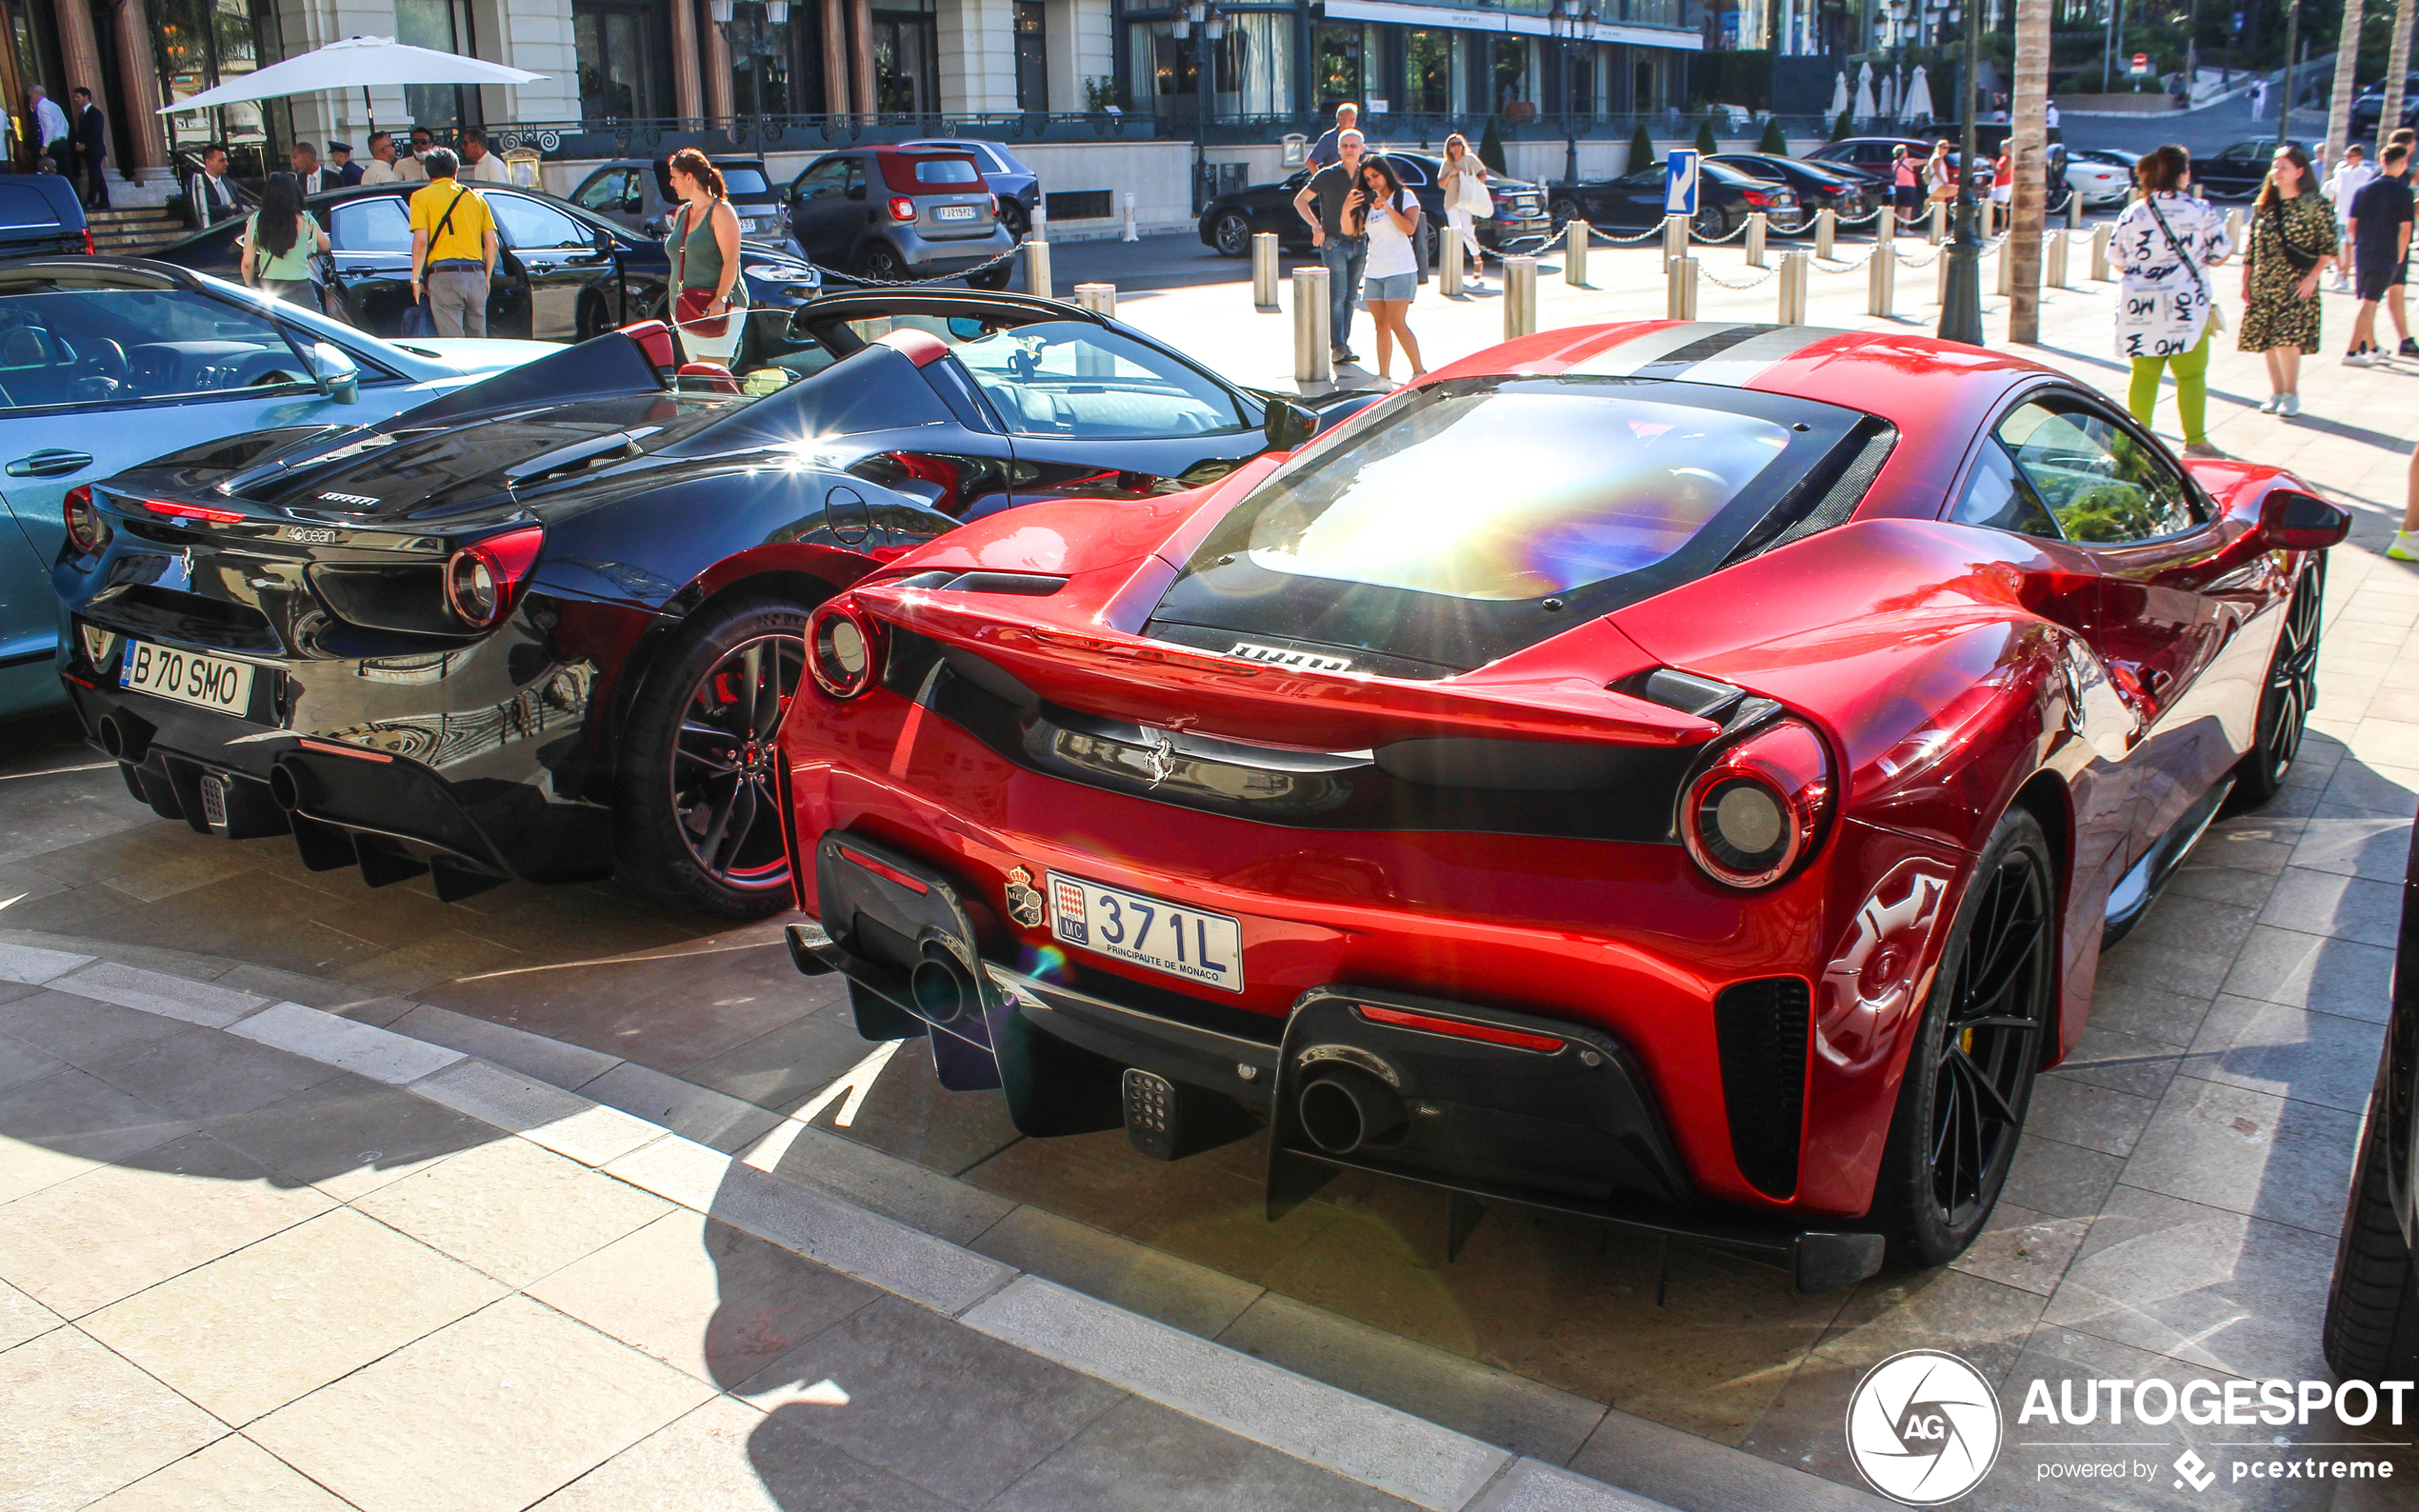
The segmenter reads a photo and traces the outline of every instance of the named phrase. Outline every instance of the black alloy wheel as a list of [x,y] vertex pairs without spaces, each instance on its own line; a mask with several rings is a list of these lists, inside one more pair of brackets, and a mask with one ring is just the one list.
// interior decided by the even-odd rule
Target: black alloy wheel
[[997,219],[1010,233],[1012,239],[1022,243],[1030,232],[1030,213],[1020,199],[1007,198],[998,202]]
[[2249,806],[2267,802],[2281,789],[2293,765],[2316,695],[2316,664],[2320,647],[2323,579],[2316,568],[2305,571],[2290,599],[2271,659],[2259,707],[2253,746],[2237,768],[2235,799]]
[[2049,1022],[2056,976],[2055,892],[2047,840],[2032,816],[2020,810],[2004,817],[1974,869],[1926,1013],[1909,1054],[1875,1197],[1875,1216],[1885,1224],[1893,1260],[1914,1267],[1945,1264],[1970,1244],[1988,1221],[2015,1158]]
[[1570,221],[1586,218],[1581,206],[1575,199],[1564,197],[1552,200],[1549,205],[1549,216],[1553,238],[1560,239]]
[[889,283],[905,282],[910,276],[906,264],[895,249],[886,242],[877,240],[868,245],[858,255],[854,271],[863,277]]
[[1692,222],[1692,234],[1698,241],[1714,241],[1728,234],[1730,229],[1729,219],[1726,211],[1716,205],[1702,204]]
[[708,610],[683,629],[651,668],[630,714],[616,797],[617,876],[628,887],[673,906],[732,919],[760,917],[789,905],[790,879],[774,789],[781,770],[776,743],[780,722],[803,672],[805,609],[790,604],[741,599]]
[[1220,256],[1237,258],[1248,255],[1251,246],[1252,225],[1249,216],[1239,211],[1229,210],[1221,213],[1212,224],[1213,248]]

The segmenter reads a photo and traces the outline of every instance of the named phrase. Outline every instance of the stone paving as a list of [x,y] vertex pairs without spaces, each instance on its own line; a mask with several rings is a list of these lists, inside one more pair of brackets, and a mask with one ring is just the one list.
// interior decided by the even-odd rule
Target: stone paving
[[[47,942],[254,994],[296,1000],[491,1059],[731,1152],[775,1137],[850,1198],[1018,1267],[1470,1435],[1694,1511],[1787,1503],[1753,1467],[1789,1465],[1852,1486],[1839,1429],[1848,1388],[1869,1363],[1911,1345],[1954,1349],[2000,1382],[2321,1376],[2317,1336],[2350,1161],[2385,1016],[2408,828],[2419,786],[2419,573],[2379,556],[2401,508],[2419,368],[2307,366],[2300,420],[2259,416],[2260,365],[2222,343],[2211,371],[2213,434],[2235,454],[2288,464],[2356,513],[2354,536],[2330,565],[2319,711],[2288,791],[2262,810],[2223,818],[2133,937],[2110,954],[2083,1048],[2041,1085],[2024,1154],[1991,1232],[1957,1265],[1811,1298],[1735,1256],[1683,1246],[1667,1304],[1655,1305],[1652,1244],[1501,1209],[1445,1264],[1442,1203],[1410,1189],[1341,1180],[1276,1225],[1260,1217],[1253,1141],[1169,1166],[1140,1158],[1119,1135],[1019,1141],[992,1099],[943,1093],[918,1054],[891,1058],[859,1106],[829,1099],[807,1126],[788,1118],[867,1056],[828,984],[797,979],[769,925],[714,930],[599,889],[507,888],[447,905],[413,883],[370,892],[349,874],[304,872],[285,841],[224,844],[155,819],[57,722],[13,726],[0,744],[0,941]],[[1984,1493],[1990,1506],[2407,1506],[2372,1485],[2223,1484],[2204,1494],[2038,1480],[2071,1446],[2013,1444]],[[1290,345],[1284,316],[1249,316],[1248,286],[1207,284],[1126,300],[1120,313],[1251,381],[1271,382]],[[90,1096],[158,1121],[192,1120],[221,1075],[183,1034],[144,1049],[98,1025],[64,1059],[118,1055]],[[57,1068],[0,1094],[0,1140],[73,1146],[77,1161],[126,1159],[113,1118],[87,1110]],[[1663,292],[1652,254],[1596,252],[1594,292],[1541,281],[1543,323],[1660,315]],[[2106,388],[2123,380],[2108,348],[2108,286],[2050,294],[2043,358]],[[102,1317],[221,1259],[208,1236],[278,1216],[193,1216],[189,1261],[155,1276],[98,1265],[83,1298]],[[1496,308],[1423,300],[1412,314],[1437,362],[1494,340]],[[277,1227],[368,1212],[370,1174],[349,1167],[259,1200],[327,1204]],[[464,1316],[526,1316],[544,1259],[455,1259],[505,1292]],[[1864,327],[1862,277],[1817,278],[1812,319]],[[0,1354],[10,1381],[77,1372],[62,1341],[21,1362],[38,1339]],[[1771,289],[1703,292],[1701,318],[1769,319]],[[2122,1443],[2131,1437],[2224,1453],[2206,1434],[2128,1427],[2038,1435]],[[106,1222],[176,1229],[184,1204],[126,1196]],[[852,1150],[913,1162],[925,1184],[875,1181]],[[91,1371],[151,1380],[87,1328]],[[278,1389],[275,1380],[228,1381],[230,1415]],[[188,1397],[145,1442],[202,1431]],[[1929,316],[1929,273],[1906,272],[1900,308]],[[211,1434],[211,1464],[239,1477],[250,1453]],[[2287,1436],[2309,1443],[2378,1436],[2317,1423]],[[2329,297],[2328,341],[2348,332],[2349,305]],[[2385,1435],[2404,1477],[2419,1474],[2404,1435]],[[44,1188],[129,1178],[97,1166]],[[589,1247],[629,1243],[645,1220]]]

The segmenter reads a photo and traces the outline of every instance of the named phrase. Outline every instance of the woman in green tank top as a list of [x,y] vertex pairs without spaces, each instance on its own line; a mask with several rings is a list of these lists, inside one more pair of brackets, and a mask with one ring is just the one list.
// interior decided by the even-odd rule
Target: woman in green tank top
[[746,328],[747,289],[740,278],[740,234],[736,214],[726,199],[723,177],[702,151],[686,148],[672,155],[669,165],[669,184],[682,202],[664,241],[677,285],[672,294],[675,315],[682,325],[682,341],[690,358],[730,365]]
[[310,256],[330,249],[329,236],[301,208],[298,181],[290,173],[272,174],[265,189],[260,208],[248,219],[238,243],[244,282],[272,295],[314,310],[321,307],[310,274]]

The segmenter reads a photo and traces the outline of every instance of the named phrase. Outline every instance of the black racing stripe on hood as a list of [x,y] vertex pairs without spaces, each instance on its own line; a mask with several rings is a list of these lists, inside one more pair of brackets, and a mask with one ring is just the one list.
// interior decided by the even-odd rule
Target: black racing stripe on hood
[[1716,357],[1742,343],[1777,328],[1770,325],[1738,325],[1692,341],[1633,370],[1630,376],[1653,379],[1686,379],[1689,368],[1699,363]]

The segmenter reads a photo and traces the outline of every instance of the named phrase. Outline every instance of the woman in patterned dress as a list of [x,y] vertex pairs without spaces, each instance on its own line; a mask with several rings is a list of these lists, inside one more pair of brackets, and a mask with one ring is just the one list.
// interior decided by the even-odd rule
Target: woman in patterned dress
[[2320,328],[2319,280],[2339,247],[2334,217],[2318,192],[2309,158],[2302,149],[2290,145],[2278,149],[2252,212],[2244,284],[2246,307],[2238,348],[2266,355],[2272,393],[2261,411],[2289,416],[2299,413],[2298,378],[2301,355],[2319,350]]
[[2169,144],[2141,156],[2135,168],[2137,194],[2113,226],[2109,241],[2110,260],[2121,275],[2116,325],[2116,351],[2132,365],[2129,410],[2148,428],[2164,371],[2172,370],[2186,456],[2219,456],[2205,432],[2209,331],[2214,306],[2213,269],[2232,251],[2222,216],[2204,201],[2188,196],[2190,159],[2183,147]]

